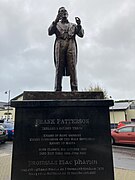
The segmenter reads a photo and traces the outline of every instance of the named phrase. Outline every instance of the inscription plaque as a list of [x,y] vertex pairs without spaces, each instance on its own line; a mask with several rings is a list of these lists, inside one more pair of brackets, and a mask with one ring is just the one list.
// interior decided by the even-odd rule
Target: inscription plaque
[[109,105],[113,102],[102,100],[90,100],[68,101],[64,100],[56,101],[26,101],[19,102],[12,102],[12,105],[16,107],[16,112],[15,135],[13,153],[12,180],[50,180],[62,180],[66,179],[75,180],[82,180],[83,177],[87,180],[91,179],[96,180],[102,179],[107,180],[114,180],[113,173],[113,169],[112,154],[110,136]]

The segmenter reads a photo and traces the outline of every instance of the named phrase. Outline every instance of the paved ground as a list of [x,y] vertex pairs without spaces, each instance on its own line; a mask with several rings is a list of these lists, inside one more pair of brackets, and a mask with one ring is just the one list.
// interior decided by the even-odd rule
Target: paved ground
[[115,168],[115,180],[135,180],[135,171],[128,170]]
[[113,146],[113,153],[114,163],[114,167],[122,169],[125,169],[135,171],[135,147],[133,146],[125,146],[123,145],[119,146],[121,145],[117,146],[119,145],[115,146],[117,145]]
[[[8,151],[10,152],[4,154],[4,153],[1,154],[0,152],[0,180],[11,180],[11,151]],[[135,180],[135,171],[130,170],[122,169],[115,168],[114,170],[115,174],[115,180]]]
[[10,176],[11,172],[11,156],[10,155],[4,156],[2,156],[4,157],[0,156],[0,180],[10,180],[11,178],[10,179],[11,175]]

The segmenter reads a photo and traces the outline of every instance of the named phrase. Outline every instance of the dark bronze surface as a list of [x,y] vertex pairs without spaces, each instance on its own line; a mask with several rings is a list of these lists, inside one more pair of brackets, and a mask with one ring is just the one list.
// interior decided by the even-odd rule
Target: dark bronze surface
[[61,91],[62,89],[62,77],[65,76],[70,76],[70,79],[71,91],[76,91],[78,90],[77,79],[76,69],[77,59],[77,46],[75,36],[78,35],[79,37],[83,37],[84,35],[84,30],[82,29],[81,22],[80,18],[76,17],[75,16],[76,24],[69,22],[67,18],[68,18],[68,14],[67,10],[63,7],[62,7],[60,8],[59,8],[57,17],[56,18],[52,23],[48,30],[48,34],[51,35],[55,34],[56,36],[56,38],[54,46],[54,60],[56,69],[55,84],[55,91]]

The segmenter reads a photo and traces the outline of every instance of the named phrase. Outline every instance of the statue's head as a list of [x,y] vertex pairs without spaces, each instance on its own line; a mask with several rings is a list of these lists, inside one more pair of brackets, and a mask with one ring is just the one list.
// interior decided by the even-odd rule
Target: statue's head
[[68,13],[66,9],[64,8],[66,7],[60,7],[58,11],[59,14],[61,14],[61,19],[67,19],[68,15]]

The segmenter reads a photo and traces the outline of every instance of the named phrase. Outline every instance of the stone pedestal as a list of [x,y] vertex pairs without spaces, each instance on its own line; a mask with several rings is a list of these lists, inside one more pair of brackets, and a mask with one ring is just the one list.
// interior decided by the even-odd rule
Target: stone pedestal
[[11,104],[16,108],[15,129],[15,134],[13,150],[12,169],[12,180],[83,180],[81,179],[90,180],[114,180],[113,165],[110,132],[109,105],[110,106],[114,105],[112,100],[103,100],[103,93],[81,92],[68,93],[60,92],[23,92],[21,100],[13,100]]

